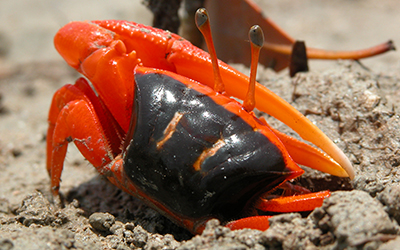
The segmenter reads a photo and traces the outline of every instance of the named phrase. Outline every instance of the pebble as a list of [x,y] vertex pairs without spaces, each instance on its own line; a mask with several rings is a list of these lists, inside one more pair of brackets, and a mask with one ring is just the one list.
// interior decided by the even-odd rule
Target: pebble
[[115,223],[115,217],[112,215],[108,213],[103,213],[97,212],[99,213],[93,213],[89,218],[89,222],[90,224],[95,230],[103,232],[108,232],[113,224]]

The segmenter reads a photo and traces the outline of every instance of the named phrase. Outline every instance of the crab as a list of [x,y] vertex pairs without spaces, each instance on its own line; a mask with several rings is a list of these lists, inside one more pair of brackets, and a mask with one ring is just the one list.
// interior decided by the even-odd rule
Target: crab
[[[258,211],[286,212],[311,210],[321,205],[324,199],[330,195],[329,191],[311,193],[306,189],[291,185],[288,181],[298,177],[304,172],[297,163],[338,176],[354,178],[355,173],[348,158],[320,129],[287,102],[254,80],[259,51],[263,43],[261,30],[256,26],[249,31],[252,51],[252,65],[250,78],[217,59],[213,48],[207,12],[203,9],[197,12],[197,23],[209,46],[210,54],[196,47],[176,34],[132,22],[111,20],[83,22],[71,22],[59,30],[54,39],[55,47],[69,65],[85,76],[93,86],[85,78],[80,78],[73,84],[67,84],[55,93],[49,110],[47,142],[47,169],[50,176],[53,196],[58,196],[62,170],[69,142],[73,142],[85,158],[112,183],[127,193],[139,198],[176,223],[194,233],[201,233],[207,221],[216,218],[231,229],[250,228],[264,230],[268,228],[268,216],[259,215]],[[257,118],[252,111],[254,107],[271,115],[289,126],[301,136],[321,149],[316,148],[273,129],[263,118]],[[272,199],[270,194],[277,189],[284,189],[288,195]],[[244,100],[242,104],[231,97]]]

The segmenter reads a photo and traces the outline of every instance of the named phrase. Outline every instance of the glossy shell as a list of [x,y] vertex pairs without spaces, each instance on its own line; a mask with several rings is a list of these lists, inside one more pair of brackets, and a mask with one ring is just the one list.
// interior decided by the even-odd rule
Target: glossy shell
[[263,134],[256,130],[240,117],[215,101],[222,99],[229,104],[237,102],[222,95],[213,98],[206,94],[189,87],[184,83],[165,74],[153,73],[145,74],[135,73],[135,107],[131,128],[132,136],[124,158],[124,171],[137,188],[149,196],[145,200],[155,200],[163,205],[165,210],[184,218],[217,218],[224,221],[242,217],[259,193],[271,190],[286,180],[291,170],[286,167],[284,158],[280,149]]

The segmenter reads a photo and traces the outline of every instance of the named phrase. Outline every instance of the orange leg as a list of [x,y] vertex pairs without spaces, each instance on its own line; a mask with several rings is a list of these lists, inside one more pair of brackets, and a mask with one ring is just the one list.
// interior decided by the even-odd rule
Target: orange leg
[[[261,210],[267,212],[282,212],[282,213],[307,211],[311,211],[317,207],[322,206],[323,200],[330,196],[330,191],[323,191],[321,192],[282,197],[277,198],[268,200],[262,198],[256,207]],[[254,217],[249,217],[230,222],[226,226],[233,230],[248,228],[261,230],[265,230],[269,228],[269,223],[268,219],[272,216],[252,216]]]
[[233,221],[225,225],[227,227],[231,229],[232,230],[238,230],[246,228],[254,229],[264,231],[268,229],[269,227],[269,219],[273,216],[255,216],[251,217],[248,217],[241,219]]
[[[75,85],[67,85],[60,89],[55,95],[52,102],[49,114],[49,125],[47,141],[47,168],[51,178],[51,184],[54,195],[57,195],[64,161],[67,150],[68,143],[73,141],[85,158],[97,168],[100,173],[104,172],[102,167],[111,162],[119,150],[116,145],[121,143],[116,140],[119,135],[115,127],[115,123],[112,119],[107,121],[112,125],[104,127],[103,124],[106,124],[108,114],[86,81],[82,78],[77,81]],[[110,135],[115,136],[110,140]],[[114,125],[114,128],[109,127]]]
[[330,196],[330,191],[321,191],[321,192],[305,194],[298,195],[292,196],[286,196],[268,200],[262,198],[260,202],[257,206],[257,208],[263,211],[270,212],[280,212],[284,213],[293,212],[310,211],[318,207],[322,206],[323,200]]

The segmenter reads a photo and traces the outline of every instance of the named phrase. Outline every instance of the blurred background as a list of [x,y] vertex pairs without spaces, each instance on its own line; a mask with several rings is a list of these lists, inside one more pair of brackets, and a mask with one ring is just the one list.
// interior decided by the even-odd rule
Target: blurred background
[[[370,0],[338,0],[334,1],[306,0],[297,1],[287,0],[254,0],[262,8],[267,16],[272,18],[279,26],[295,39],[305,40],[308,46],[327,49],[348,50],[366,48],[392,39],[396,44],[400,44],[400,35],[399,28],[400,18],[399,11],[400,3],[395,0],[374,1]],[[43,0],[32,1],[28,0],[1,0],[0,5],[0,56],[1,66],[6,61],[10,63],[37,61],[61,60],[54,49],[52,39],[57,30],[68,22],[76,20],[114,19],[130,20],[148,25],[152,25],[152,14],[140,0],[95,1],[59,0],[61,1]],[[367,67],[375,66],[380,68],[398,64],[399,58],[398,53],[391,52],[384,55],[363,61]],[[322,62],[318,61],[311,64],[311,68],[326,67]]]

